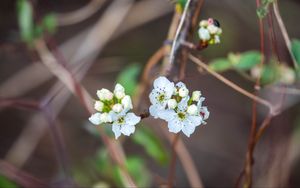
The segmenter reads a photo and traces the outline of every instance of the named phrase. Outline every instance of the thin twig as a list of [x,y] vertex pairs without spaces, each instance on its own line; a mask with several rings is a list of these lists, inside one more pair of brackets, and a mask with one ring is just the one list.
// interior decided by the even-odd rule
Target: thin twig
[[213,76],[224,83],[228,86],[242,94],[255,101],[265,106],[269,109],[272,114],[275,113],[275,110],[273,106],[270,102],[266,100],[256,96],[240,87],[229,80],[216,72],[212,70],[204,63],[201,60],[190,54],[189,57],[190,60],[204,69]]
[[27,188],[38,187],[49,187],[46,183],[42,181],[23,171],[19,169],[7,162],[3,160],[0,160],[0,174],[15,182],[23,187]]
[[275,17],[277,21],[282,34],[288,50],[294,66],[297,70],[299,67],[297,63],[294,55],[293,54],[291,47],[291,42],[287,31],[281,16],[279,11],[278,4],[277,0],[275,0],[273,3],[273,8]]
[[189,7],[192,0],[187,0],[187,1],[184,8],[182,15],[180,19],[179,25],[178,25],[175,36],[173,41],[171,50],[169,60],[169,64],[167,70],[168,72],[169,70],[172,65],[176,54],[175,53],[176,49],[178,48],[178,44],[177,43],[181,41],[178,41],[180,32],[181,32],[184,22],[185,22]]
[[79,9],[72,12],[57,14],[58,25],[61,26],[66,26],[78,23],[88,18],[98,11],[103,5],[105,1],[106,0],[91,0],[87,5]]
[[177,144],[179,137],[180,134],[176,134],[173,138],[172,143],[172,149],[171,162],[169,168],[169,173],[168,184],[168,188],[172,188],[174,186],[174,182],[176,169],[175,166],[176,168],[176,160],[177,156],[176,151]]

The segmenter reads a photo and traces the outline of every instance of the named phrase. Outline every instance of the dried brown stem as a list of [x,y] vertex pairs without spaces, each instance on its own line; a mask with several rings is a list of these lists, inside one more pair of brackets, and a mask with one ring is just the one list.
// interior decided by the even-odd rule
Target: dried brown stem
[[172,143],[172,153],[171,157],[172,155],[171,162],[169,168],[168,186],[168,188],[172,188],[174,186],[174,182],[176,171],[176,157],[177,159],[176,150],[177,144],[179,137],[180,134],[176,134],[173,138]]
[[190,60],[205,70],[213,76],[225,84],[238,92],[251,99],[265,106],[269,109],[272,114],[275,113],[275,110],[272,104],[268,101],[259,97],[258,97],[247,91],[242,88],[229,80],[218,73],[212,70],[204,63],[198,58],[190,54],[189,57]]

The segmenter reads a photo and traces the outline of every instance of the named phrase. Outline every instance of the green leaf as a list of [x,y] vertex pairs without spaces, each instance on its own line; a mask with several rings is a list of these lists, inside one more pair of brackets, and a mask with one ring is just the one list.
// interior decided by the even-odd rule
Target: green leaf
[[299,66],[300,66],[300,40],[294,39],[293,41],[292,39],[291,49],[292,47],[292,52]]
[[4,176],[0,176],[0,187],[7,188],[17,188],[18,186],[16,184],[5,177]]
[[264,5],[263,5],[259,7],[258,7],[256,11],[257,12],[257,16],[261,19],[265,17],[268,13],[269,11],[268,10],[268,6]]
[[250,51],[248,52],[243,53],[240,55],[240,59],[238,63],[233,65],[235,68],[241,70],[248,70],[250,69],[259,63],[260,63],[261,57],[260,53],[255,51]]
[[[135,156],[134,157],[132,156],[133,157],[128,157],[125,163],[125,165],[130,175],[132,176],[138,187],[149,187],[150,179],[150,174],[144,164],[146,163],[139,157]],[[115,167],[114,174],[115,179],[115,183],[123,188],[124,184],[122,181],[121,175],[121,171],[120,167]]]
[[122,85],[125,89],[126,93],[127,94],[131,96],[135,93],[137,85],[137,78],[141,70],[141,66],[138,64],[132,64],[128,66],[118,75],[117,82]]
[[209,67],[213,70],[217,72],[221,72],[226,71],[232,68],[232,64],[228,60],[224,58],[219,58],[221,59],[217,59],[213,61],[213,62],[209,64]]
[[265,65],[262,69],[261,80],[261,84],[265,85],[268,84],[275,82],[277,80],[278,76],[277,68],[275,66],[271,65]]
[[132,138],[133,138],[133,141],[140,145],[144,147],[148,155],[155,159],[158,162],[163,165],[168,163],[169,159],[168,153],[161,142],[159,138],[149,129],[145,127],[140,127],[135,133]]
[[49,32],[50,33],[54,33],[56,31],[57,27],[57,19],[55,15],[56,14],[48,14],[43,18],[42,22],[42,26],[44,29],[44,30]]
[[18,24],[20,29],[21,39],[26,42],[31,42],[33,39],[33,11],[32,6],[29,1],[25,0],[18,0],[17,2],[17,6]]

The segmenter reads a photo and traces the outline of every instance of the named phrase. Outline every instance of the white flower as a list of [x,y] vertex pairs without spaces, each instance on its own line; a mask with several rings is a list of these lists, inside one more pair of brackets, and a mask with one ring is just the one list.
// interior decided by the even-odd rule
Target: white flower
[[206,20],[202,20],[199,25],[201,27],[207,27],[208,25],[208,21]]
[[168,108],[171,109],[172,109],[176,108],[177,104],[176,100],[174,99],[169,99],[167,103],[168,104]]
[[199,38],[204,41],[208,41],[210,38],[210,34],[208,30],[202,27],[198,30],[198,32]]
[[113,93],[107,89],[103,88],[103,89],[97,91],[97,95],[99,98],[99,99],[103,101],[104,100],[111,100],[113,97]]
[[125,95],[125,90],[123,86],[121,84],[117,83],[114,90],[114,93],[117,99],[122,99]]
[[192,100],[196,102],[198,102],[200,98],[201,94],[201,92],[199,91],[193,91],[192,96]]
[[187,112],[188,113],[191,115],[197,115],[198,113],[198,109],[196,105],[194,104],[193,104],[189,106],[188,105]]
[[184,98],[184,97],[188,96],[189,92],[189,90],[185,87],[183,87],[179,89],[179,96]]
[[217,35],[221,35],[222,33],[222,29],[220,28],[218,28]]
[[100,101],[96,101],[94,105],[94,109],[98,111],[102,112],[104,105],[105,104]]
[[124,109],[128,110],[133,108],[132,101],[131,102],[131,97],[128,95],[127,95],[122,99],[121,104],[123,105]]
[[112,118],[110,114],[105,112],[105,113],[100,114],[100,119],[101,123],[111,123],[112,122]]
[[116,103],[118,104],[115,104],[112,108],[113,111],[117,113],[120,113],[123,109],[123,108],[122,104]]
[[189,137],[194,131],[196,126],[199,126],[202,122],[202,117],[197,115],[191,115],[187,113],[187,109],[188,105],[187,103],[189,99],[189,97],[185,97],[187,98],[182,99],[180,103],[178,105],[177,111],[173,110],[166,110],[162,112],[161,117],[168,122],[168,127],[170,132],[177,133],[181,131],[187,136]]
[[208,26],[207,29],[209,32],[209,33],[213,35],[217,33],[219,28],[212,24]]
[[174,84],[174,83],[169,81],[166,77],[158,77],[154,82],[154,87],[149,96],[151,104],[152,104],[149,109],[151,115],[155,117],[153,118],[158,118],[159,116],[160,111],[165,109],[168,100],[172,98],[171,97],[175,89]]
[[134,133],[135,129],[135,125],[140,122],[141,118],[137,116],[133,113],[119,113],[115,118],[115,119],[112,124],[112,131],[114,132],[116,140],[121,134],[128,136],[133,133]]
[[96,114],[92,114],[89,118],[89,121],[95,125],[98,125],[102,123],[100,119],[100,115],[102,114],[98,113],[94,113]]

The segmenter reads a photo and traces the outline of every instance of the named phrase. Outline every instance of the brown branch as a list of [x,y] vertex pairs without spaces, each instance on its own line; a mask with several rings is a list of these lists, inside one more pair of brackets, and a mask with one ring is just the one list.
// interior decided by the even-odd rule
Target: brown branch
[[27,188],[38,187],[49,187],[47,183],[44,182],[17,168],[7,162],[3,160],[0,160],[0,174],[15,182],[23,187]]
[[251,99],[267,107],[271,113],[271,114],[275,114],[276,112],[272,104],[268,101],[259,97],[258,97],[247,91],[242,88],[229,80],[216,72],[212,70],[204,63],[198,58],[190,54],[189,57],[190,60],[205,70],[213,76],[225,84],[238,92]]
[[172,144],[172,153],[171,157],[172,156],[170,165],[169,170],[168,184],[168,188],[170,188],[174,187],[174,183],[176,170],[176,159],[177,155],[176,154],[176,149],[179,138],[179,135],[181,134],[177,134],[173,137]]
[[[93,102],[92,98],[84,88],[78,83],[76,81],[72,75],[67,69],[57,62],[55,58],[47,48],[44,41],[40,40],[35,42],[37,52],[38,52],[41,58],[43,63],[47,66],[49,70],[61,80],[75,96],[79,97],[79,98],[82,103],[86,108],[90,114],[93,113]],[[125,159],[125,155],[122,150],[121,147],[116,144],[112,144],[112,141],[104,134],[102,129],[98,125],[98,130],[99,130],[101,137],[108,149],[111,156],[118,165],[120,166],[122,175],[124,182],[127,186],[136,187],[136,185],[126,169],[124,163]]]

